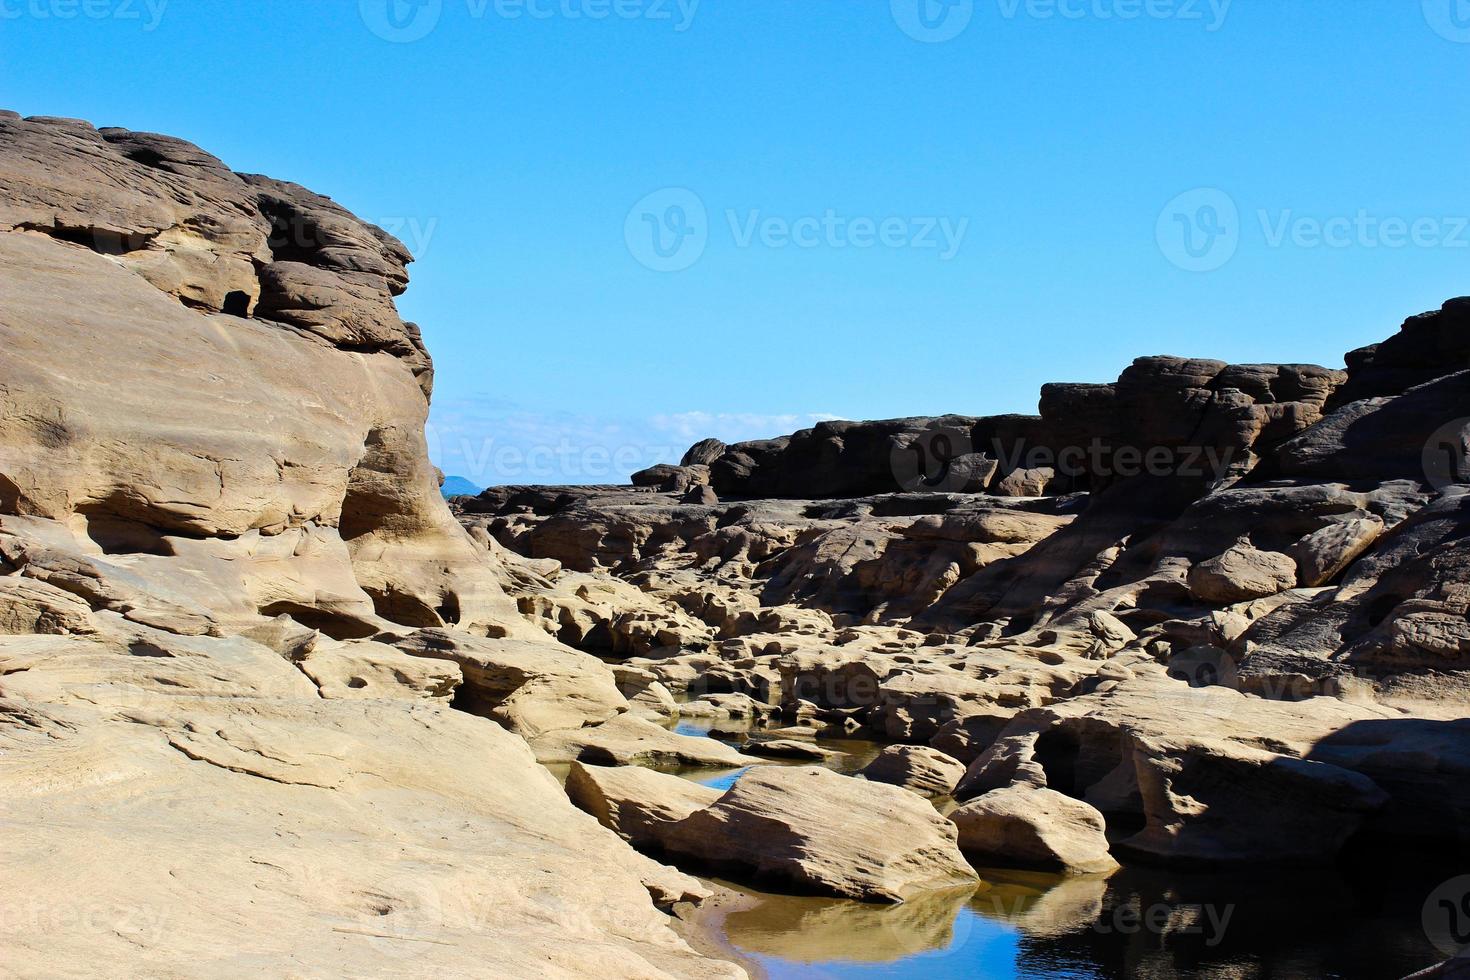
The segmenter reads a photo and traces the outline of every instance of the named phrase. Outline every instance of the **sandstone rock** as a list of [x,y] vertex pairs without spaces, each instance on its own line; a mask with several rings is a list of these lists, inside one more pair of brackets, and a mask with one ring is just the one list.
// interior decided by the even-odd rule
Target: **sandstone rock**
[[661,830],[714,803],[722,793],[683,778],[633,766],[611,768],[585,765],[573,760],[566,785],[567,794],[578,807],[591,814],[604,826],[641,849],[658,849]]
[[[740,976],[738,968],[694,954],[656,909],[707,894],[696,881],[640,856],[573,806],[516,735],[444,703],[463,663],[513,724],[528,729],[606,717],[623,708],[608,674],[590,671],[518,615],[493,556],[467,538],[441,499],[423,435],[433,372],[418,330],[393,309],[410,256],[398,241],[303,187],[234,172],[201,149],[171,138],[0,112],[0,513],[0,633],[0,677],[0,787],[12,850],[4,880],[36,914],[0,920],[7,969],[23,975],[395,974],[542,976]],[[462,656],[415,658],[367,638],[453,628]],[[527,696],[560,685],[561,706]]]
[[697,442],[686,451],[680,462],[681,466],[707,465],[712,463],[722,455],[727,447],[725,443],[717,439],[709,438]]
[[1295,561],[1287,555],[1256,550],[1247,542],[1238,544],[1217,557],[1193,566],[1188,575],[1189,590],[1197,598],[1208,602],[1226,605],[1274,595],[1296,585],[1298,572]]
[[738,693],[705,694],[696,700],[678,705],[678,713],[685,717],[756,719],[768,716],[772,711],[771,706],[759,702],[747,695]]
[[716,506],[720,501],[714,490],[707,485],[700,484],[689,487],[680,498],[681,503],[705,506]]
[[750,771],[716,802],[666,829],[662,835],[666,850],[700,860],[735,867],[760,877],[780,880],[798,888],[869,901],[900,902],[930,890],[971,884],[975,879],[955,845],[955,831],[929,804],[905,790],[839,775],[822,768],[759,767]]
[[16,576],[0,576],[0,634],[44,633],[49,634],[88,634],[96,631],[92,621],[90,605],[75,594],[37,580]]
[[979,866],[994,864],[1056,869],[1079,874],[1102,873],[1114,870],[1119,866],[1109,853],[1104,818],[1095,808],[1049,789],[1020,786],[991,790],[949,814],[959,831],[959,845],[968,858]]
[[842,756],[840,752],[823,748],[812,743],[796,739],[762,738],[748,741],[741,745],[740,751],[747,755],[771,758],[813,761],[825,761]]
[[749,764],[749,760],[733,748],[710,738],[680,735],[640,718],[621,715],[606,723],[574,731],[553,732],[532,742],[538,759],[544,763],[577,761],[604,766],[652,765],[721,768],[740,768]]
[[559,729],[576,729],[605,721],[628,709],[626,700],[618,691],[611,671],[593,657],[547,643],[477,637],[442,629],[427,629],[405,634],[387,633],[378,638],[413,656],[454,662],[463,673],[468,705],[529,739]]
[[324,698],[398,698],[448,701],[464,679],[457,663],[411,656],[391,646],[366,640],[354,640],[339,643],[329,642],[317,645],[296,664],[313,681]]
[[1310,588],[1327,584],[1335,578],[1374,543],[1385,529],[1383,519],[1376,517],[1355,519],[1330,525],[1308,535],[1289,548],[1286,554],[1296,562],[1300,585]]
[[965,772],[965,764],[936,749],[920,746],[899,745],[886,747],[878,757],[860,772],[867,780],[895,785],[929,797],[945,796],[951,794]]

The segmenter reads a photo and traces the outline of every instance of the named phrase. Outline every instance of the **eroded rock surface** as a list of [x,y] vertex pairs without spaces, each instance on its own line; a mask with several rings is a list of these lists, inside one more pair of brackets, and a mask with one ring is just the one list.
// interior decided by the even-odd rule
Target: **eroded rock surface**
[[666,850],[705,862],[736,867],[757,877],[781,881],[800,889],[868,901],[898,902],[929,891],[972,885],[976,879],[955,845],[955,831],[928,803],[901,789],[851,778],[817,767],[759,767],[747,773],[717,801],[662,831],[660,838]]
[[[1356,835],[1463,843],[1464,814],[1462,721],[1470,711],[1470,551],[1470,431],[1464,423],[1470,300],[1452,300],[1377,347],[1348,354],[1346,371],[1307,365],[1232,365],[1204,358],[1140,357],[1111,385],[1046,385],[1037,415],[823,423],[788,437],[726,446],[709,440],[633,488],[497,488],[463,504],[461,521],[489,545],[565,568],[526,594],[553,596],[583,575],[636,587],[639,620],[660,623],[669,641],[627,662],[679,699],[736,692],[781,711],[761,739],[863,738],[889,744],[873,771],[932,793],[949,783],[953,769],[928,781],[899,763],[899,753],[938,750],[970,768],[951,788],[962,801],[1000,790],[1048,790],[1091,805],[1116,826],[1119,854],[1182,864],[1331,860]],[[604,633],[620,630],[610,603]],[[707,480],[715,496],[688,494]]]
[[642,856],[571,803],[521,737],[608,720],[629,708],[610,670],[522,617],[505,584],[521,575],[467,536],[440,499],[423,432],[433,371],[418,330],[395,312],[410,256],[398,241],[303,187],[235,172],[199,148],[173,138],[0,112],[0,592],[0,821],[7,844],[1,874],[19,912],[0,921],[6,969],[19,975],[742,976],[739,968],[694,953],[660,910],[707,894],[695,880]]

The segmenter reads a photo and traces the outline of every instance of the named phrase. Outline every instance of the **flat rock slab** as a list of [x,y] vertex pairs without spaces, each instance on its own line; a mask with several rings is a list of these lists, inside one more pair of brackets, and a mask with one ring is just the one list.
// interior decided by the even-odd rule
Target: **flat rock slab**
[[625,714],[601,725],[577,730],[552,733],[533,742],[538,760],[544,763],[577,761],[604,766],[655,765],[726,768],[736,768],[748,765],[748,759],[731,747],[713,739],[681,735],[641,718]]
[[841,757],[842,753],[820,747],[810,742],[793,739],[771,739],[769,740],[751,740],[741,746],[740,750],[743,754],[762,757],[819,761],[824,761]]

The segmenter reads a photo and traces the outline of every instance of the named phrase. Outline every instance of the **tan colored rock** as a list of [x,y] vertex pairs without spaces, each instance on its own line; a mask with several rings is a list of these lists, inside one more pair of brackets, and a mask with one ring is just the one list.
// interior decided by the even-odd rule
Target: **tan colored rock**
[[678,713],[682,716],[694,718],[718,718],[751,719],[763,717],[770,714],[772,710],[771,706],[763,704],[745,694],[732,693],[728,694],[706,694],[693,701],[683,703],[678,706]]
[[899,786],[927,797],[937,797],[951,794],[966,771],[965,765],[958,760],[936,749],[923,746],[896,745],[887,747],[859,773],[868,780]]
[[19,576],[0,576],[0,634],[46,633],[51,634],[86,634],[95,632],[90,605],[74,594],[43,582]]
[[818,746],[811,742],[798,739],[766,738],[754,738],[740,745],[740,751],[745,755],[770,758],[815,761],[819,762],[841,757],[842,753]]
[[1294,559],[1281,553],[1256,550],[1247,542],[1242,542],[1213,559],[1194,565],[1188,572],[1188,587],[1195,597],[1207,602],[1226,605],[1273,596],[1297,585],[1297,568]]
[[706,787],[687,779],[634,766],[610,767],[591,766],[573,760],[566,784],[567,794],[578,807],[594,816],[600,823],[640,849],[658,849],[663,829],[712,804],[722,795],[721,791]]
[[413,656],[451,661],[461,668],[469,698],[466,706],[482,712],[527,738],[562,729],[576,729],[603,722],[628,709],[626,700],[618,691],[612,672],[595,658],[545,641],[483,638],[445,629],[426,629],[407,634],[384,634],[380,639]]
[[1032,867],[1081,874],[1105,873],[1117,869],[1118,863],[1110,856],[1103,815],[1087,804],[1049,789],[1021,786],[991,790],[948,815],[959,830],[959,845],[968,858],[979,867],[990,865]]
[[447,702],[464,679],[458,664],[451,661],[413,657],[389,645],[366,640],[320,643],[297,662],[298,667],[316,684],[323,698],[399,698]]
[[[0,791],[7,844],[0,875],[24,909],[0,918],[6,970],[21,975],[188,976],[337,975],[741,977],[739,968],[694,953],[657,909],[707,894],[696,881],[641,856],[572,805],[516,734],[443,703],[460,661],[411,657],[365,639],[378,633],[457,627],[468,646],[488,638],[546,648],[505,667],[526,677],[497,707],[522,728],[583,723],[624,709],[609,674],[590,671],[518,615],[493,557],[470,541],[441,500],[423,436],[432,371],[417,328],[400,320],[391,299],[407,285],[403,245],[304,188],[237,173],[182,140],[0,113],[0,572],[5,628],[66,632],[0,636]],[[517,695],[556,688],[564,704]]]
[[1381,518],[1375,517],[1355,519],[1329,525],[1308,535],[1287,549],[1287,554],[1297,563],[1299,584],[1309,588],[1328,584],[1371,547],[1384,531],[1385,525]]
[[628,715],[621,715],[606,723],[578,730],[551,732],[532,741],[538,759],[545,763],[579,761],[595,765],[610,766],[650,765],[719,768],[738,768],[749,764],[749,760],[731,747],[713,739],[681,735],[646,720]]
[[781,880],[800,888],[867,901],[900,902],[931,890],[970,885],[976,880],[957,849],[955,830],[927,802],[899,788],[843,776],[818,767],[759,767],[747,773],[715,803],[666,829],[662,837],[667,850],[693,858],[739,868],[754,875]]

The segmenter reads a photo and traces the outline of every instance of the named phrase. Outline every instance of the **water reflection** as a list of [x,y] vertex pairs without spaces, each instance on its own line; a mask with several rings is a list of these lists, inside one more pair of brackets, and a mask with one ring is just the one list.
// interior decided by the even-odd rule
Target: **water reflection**
[[1108,878],[1070,878],[1015,871],[983,871],[979,889],[935,894],[898,906],[880,906],[828,899],[776,895],[741,889],[751,904],[724,916],[725,939],[775,980],[863,980],[880,977],[964,978],[1196,978],[1254,980],[1285,978],[1399,978],[1439,960],[1419,923],[1423,898],[1443,875],[1443,861],[1424,863],[1399,860],[1390,865],[1360,862],[1350,870],[1189,874],[1131,867]]
[[730,913],[725,920],[728,940],[749,953],[808,963],[831,961],[886,963],[934,950],[948,948],[955,942],[956,923],[973,892],[967,888],[933,893],[899,905],[868,904],[828,898],[762,895],[752,907]]

